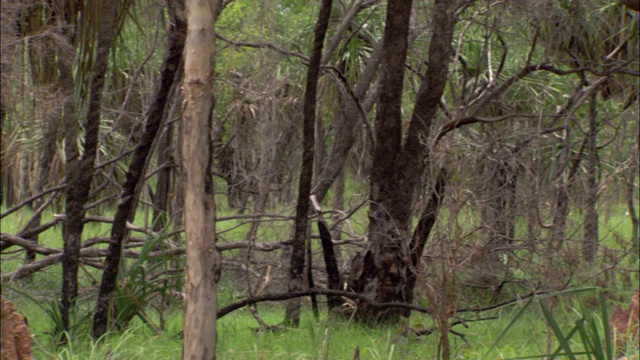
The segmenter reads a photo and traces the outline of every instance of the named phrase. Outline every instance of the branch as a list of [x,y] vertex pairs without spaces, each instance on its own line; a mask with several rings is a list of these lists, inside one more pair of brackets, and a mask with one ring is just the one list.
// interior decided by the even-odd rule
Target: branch
[[461,127],[467,125],[480,122],[483,123],[493,123],[501,121],[517,116],[517,114],[510,114],[495,118],[484,118],[473,116],[465,117],[453,120],[448,123],[443,125],[438,132],[434,140],[434,148],[438,143],[445,135],[451,131]]
[[33,273],[42,269],[56,264],[62,260],[63,254],[59,254],[50,256],[40,260],[38,260],[28,264],[13,272],[5,273],[0,277],[2,281],[12,281],[21,279],[28,276]]
[[285,49],[274,44],[270,43],[253,43],[245,41],[234,41],[216,32],[215,37],[231,45],[238,47],[261,48],[268,48],[276,51],[284,55],[297,57],[307,62],[309,61],[309,57],[304,54],[297,52]]
[[64,185],[59,185],[43,191],[40,193],[32,196],[26,199],[17,205],[6,211],[0,215],[0,219],[1,219],[10,214],[18,210],[24,206],[36,200],[49,193],[61,190],[65,188],[67,184],[62,184]]
[[409,304],[395,302],[379,303],[372,300],[368,296],[347,291],[333,290],[318,288],[313,288],[306,290],[286,293],[274,294],[270,294],[252,297],[233,303],[218,310],[218,320],[232,312],[248,305],[269,301],[281,301],[301,297],[313,295],[329,295],[340,296],[360,300],[372,307],[381,309],[393,307],[411,310],[432,315],[433,311],[430,309]]

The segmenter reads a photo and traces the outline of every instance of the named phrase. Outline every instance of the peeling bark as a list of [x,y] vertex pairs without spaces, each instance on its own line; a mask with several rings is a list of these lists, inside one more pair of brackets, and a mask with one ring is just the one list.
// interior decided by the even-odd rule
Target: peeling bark
[[588,117],[589,123],[589,130],[587,134],[587,146],[586,179],[585,200],[584,207],[582,255],[587,262],[592,263],[597,254],[599,245],[598,224],[599,218],[597,208],[598,191],[597,170],[599,162],[597,143],[598,132],[597,109],[597,94],[593,93],[590,100]]
[[215,201],[211,169],[213,149],[211,138],[212,130],[212,112],[214,104],[213,89],[215,41],[215,25],[217,1],[186,0],[188,30],[184,52],[185,58],[183,93],[182,142],[181,151],[184,186],[184,218],[186,245],[186,276],[185,283],[186,303],[184,323],[183,360],[215,359],[216,346],[217,286],[220,277],[221,265],[221,257],[215,246],[216,239],[215,228]]
[[62,231],[64,240],[63,263],[62,308],[61,315],[64,330],[69,330],[69,316],[78,295],[78,269],[81,238],[84,226],[85,206],[88,200],[93,174],[94,165],[99,145],[99,131],[100,125],[102,92],[108,67],[109,54],[116,31],[116,21],[119,3],[117,0],[108,0],[101,3],[101,20],[98,31],[97,40],[97,47],[90,85],[88,104],[85,126],[84,151],[81,157],[77,159],[77,144],[69,144],[77,142],[77,124],[70,113],[65,128],[70,131],[67,135],[66,144],[72,147],[67,150],[66,189],[66,202],[65,206],[66,216]]
[[[385,31],[382,69],[383,78],[376,118],[376,141],[371,178],[369,222],[368,230],[369,244],[354,262],[350,284],[354,291],[367,295],[378,302],[398,302],[409,303],[412,299],[415,282],[411,256],[412,251],[420,253],[425,244],[417,240],[415,249],[410,250],[410,233],[414,201],[419,190],[420,180],[428,162],[428,148],[425,143],[429,136],[430,128],[446,84],[455,24],[454,11],[457,4],[447,1],[436,1],[433,10],[433,32],[429,49],[429,67],[418,92],[406,139],[403,144],[401,110],[402,86],[408,40],[412,0],[389,2]],[[394,321],[406,313],[396,309],[381,310],[369,308],[364,304],[360,304],[359,311],[362,318]]]

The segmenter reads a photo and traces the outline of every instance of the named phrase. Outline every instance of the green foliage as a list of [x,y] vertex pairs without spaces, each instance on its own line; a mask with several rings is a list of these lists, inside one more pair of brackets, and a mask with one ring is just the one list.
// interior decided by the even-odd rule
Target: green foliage
[[117,329],[126,329],[131,320],[135,317],[139,317],[143,322],[153,330],[159,332],[161,329],[147,313],[150,308],[156,310],[161,318],[165,309],[164,303],[168,301],[171,289],[178,291],[182,288],[182,273],[174,271],[172,276],[171,267],[182,268],[182,264],[176,266],[176,262],[183,263],[182,259],[173,259],[168,256],[150,258],[150,252],[162,248],[162,243],[168,239],[164,230],[159,236],[149,237],[139,252],[139,256],[130,263],[128,267],[124,261],[118,274],[120,285],[116,287],[116,293],[113,299],[116,311],[115,325]]
[[[511,359],[560,358],[577,359],[585,355],[590,359],[603,360],[614,360],[614,346],[612,342],[612,334],[609,323],[609,313],[606,300],[603,293],[600,289],[591,287],[579,287],[542,296],[532,297],[518,310],[504,330],[485,354],[483,358],[488,358],[499,343],[517,321],[522,321],[522,316],[533,302],[537,302],[545,322],[550,330],[556,343],[556,349],[552,353],[536,355],[522,355]],[[577,299],[578,308],[576,309],[577,319],[567,322],[562,320],[558,314],[558,310],[554,311],[545,303],[544,299],[552,297],[561,297],[578,294],[587,291],[596,291],[598,296],[597,309],[589,309],[581,298]],[[572,325],[569,329],[567,325]]]

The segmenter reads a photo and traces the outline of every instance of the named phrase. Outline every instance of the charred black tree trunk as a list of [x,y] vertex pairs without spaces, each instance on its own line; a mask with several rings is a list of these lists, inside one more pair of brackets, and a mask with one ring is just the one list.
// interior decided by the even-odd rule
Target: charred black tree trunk
[[[316,27],[312,53],[309,64],[305,94],[303,116],[303,157],[299,183],[298,199],[296,207],[295,230],[292,247],[288,291],[300,291],[303,286],[303,276],[305,261],[305,239],[307,235],[309,205],[313,173],[313,163],[315,142],[314,135],[314,130],[316,111],[316,101],[317,85],[320,73],[320,65],[323,45],[331,13],[332,0],[322,0],[320,11]],[[298,327],[300,318],[300,299],[293,299],[287,305],[285,319],[285,323]]]
[[[428,162],[428,150],[424,143],[428,138],[431,125],[446,84],[455,22],[454,16],[455,2],[447,1],[436,1],[433,10],[433,31],[429,51],[429,68],[418,92],[406,140],[402,144],[402,123],[401,112],[402,86],[408,39],[412,0],[389,2],[384,38],[383,65],[383,79],[376,117],[376,141],[371,178],[369,222],[368,230],[369,244],[359,257],[360,261],[354,263],[350,285],[356,292],[369,296],[377,302],[399,302],[408,303],[412,300],[415,280],[411,280],[415,270],[411,263],[411,252],[421,253],[425,242],[416,242],[416,248],[410,251],[412,210],[421,183],[420,179]],[[358,309],[362,318],[395,321],[401,315],[405,315],[407,311],[395,309],[373,309],[362,302]]]
[[169,6],[172,24],[169,30],[169,44],[162,67],[160,78],[155,90],[154,99],[146,113],[146,125],[140,142],[137,146],[125,177],[111,232],[111,237],[102,277],[94,319],[92,336],[99,339],[107,330],[109,318],[109,307],[116,283],[123,245],[129,234],[126,224],[134,219],[136,205],[148,159],[154,141],[162,123],[165,106],[180,67],[181,58],[185,43],[187,25],[182,16],[184,4],[177,1]]
[[[71,156],[67,158],[66,180],[67,178],[65,211],[66,216],[62,231],[63,232],[64,246],[62,262],[63,277],[62,296],[62,310],[61,315],[64,330],[69,330],[69,316],[78,294],[78,266],[82,232],[84,227],[85,207],[88,200],[93,174],[94,165],[99,145],[99,132],[102,100],[102,92],[108,67],[109,54],[116,31],[116,21],[118,9],[118,0],[109,0],[102,2],[100,23],[97,36],[97,48],[89,90],[88,108],[85,127],[84,152],[79,159],[70,151]],[[77,141],[77,137],[73,138],[67,137],[66,143]],[[77,124],[67,124],[77,129]]]
[[[342,284],[342,280],[339,269],[332,241],[331,234],[324,220],[319,220],[317,223],[322,245],[326,272],[327,272],[328,288],[334,290],[341,290]],[[342,305],[343,301],[341,297],[332,295],[328,295],[328,309],[336,308]]]
[[635,194],[635,186],[634,181],[640,169],[637,158],[640,154],[640,133],[638,133],[636,139],[635,158],[628,171],[626,181],[628,197],[627,202],[627,207],[629,216],[632,223],[633,244],[633,253],[636,259],[640,256],[640,222],[636,210],[636,205],[638,202],[639,196]]

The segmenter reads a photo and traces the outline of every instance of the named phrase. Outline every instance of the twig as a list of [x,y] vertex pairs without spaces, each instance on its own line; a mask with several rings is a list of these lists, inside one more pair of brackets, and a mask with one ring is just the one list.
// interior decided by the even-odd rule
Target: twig
[[38,194],[32,196],[26,199],[17,205],[6,211],[0,215],[0,219],[5,217],[18,210],[24,206],[31,203],[36,200],[49,193],[61,190],[65,188],[66,184],[56,186],[49,189],[45,190]]
[[340,296],[360,300],[372,307],[380,309],[389,308],[402,308],[432,315],[433,310],[419,306],[403,303],[394,302],[380,303],[374,301],[366,295],[345,291],[324,289],[320,288],[312,288],[307,290],[285,293],[273,294],[269,294],[247,298],[219,309],[218,314],[219,319],[238,309],[245,307],[245,306],[268,301],[281,301],[301,297],[313,295],[331,295]]

